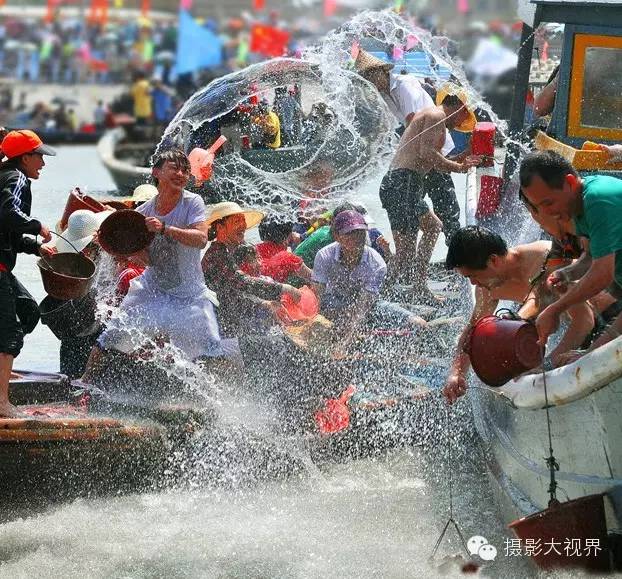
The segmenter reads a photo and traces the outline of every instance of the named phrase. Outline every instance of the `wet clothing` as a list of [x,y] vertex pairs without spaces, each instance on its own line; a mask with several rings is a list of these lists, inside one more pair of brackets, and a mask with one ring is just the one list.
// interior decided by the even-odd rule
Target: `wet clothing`
[[333,242],[332,234],[329,226],[322,226],[311,234],[298,245],[294,251],[295,255],[300,256],[308,267],[313,268],[315,257],[319,250]]
[[392,231],[407,233],[418,232],[420,217],[431,211],[424,199],[426,192],[424,186],[426,176],[409,169],[400,168],[390,170],[383,178],[380,189],[380,199],[383,207],[387,212]]
[[460,209],[453,180],[450,173],[432,170],[425,175],[423,188],[432,203],[434,212],[442,222],[446,245],[449,246],[452,236],[461,228],[460,219]]
[[622,286],[622,180],[609,176],[597,175],[584,178],[582,194],[583,200],[583,213],[574,219],[577,235],[587,237],[590,241],[590,251],[592,258],[597,259],[615,253],[615,281]]
[[35,236],[39,234],[41,229],[41,223],[30,216],[32,200],[30,181],[22,172],[15,168],[0,171],[0,263],[10,271],[15,267],[17,253],[24,253],[38,255],[40,245],[34,238],[24,237],[25,234]]
[[[235,353],[237,345],[221,340],[213,303],[215,296],[206,286],[201,268],[201,248],[185,246],[165,235],[157,235],[148,250],[150,263],[144,273],[130,282],[129,292],[120,305],[119,312],[108,321],[106,331],[100,336],[98,343],[100,347],[129,353],[143,345],[146,337],[153,337],[162,333],[191,360],[203,356],[225,356]],[[158,215],[156,207],[158,196],[142,205],[139,210],[142,214],[160,219],[168,226],[183,228],[205,221],[205,205],[198,195],[184,191],[178,203],[167,215]]]
[[295,276],[304,263],[302,258],[292,253],[280,245],[269,241],[256,244],[256,249],[261,261],[261,274],[269,277],[280,283],[286,283],[290,275]]
[[238,268],[228,247],[221,242],[213,241],[203,258],[202,264],[204,279],[208,286],[216,292],[219,302],[218,317],[224,334],[228,336],[236,336],[247,329],[246,324],[257,310],[257,303],[253,298],[272,301],[280,299],[282,292],[282,284],[253,277],[245,273]]
[[[306,265],[312,269],[314,264],[315,257],[320,249],[334,242],[332,235],[330,226],[322,226],[301,242],[294,251],[294,254],[301,257]],[[383,251],[378,242],[383,236],[382,232],[376,228],[370,228],[368,231],[368,244],[384,258],[386,258]]]
[[344,265],[341,260],[341,247],[339,243],[335,242],[320,250],[316,256],[314,264],[312,280],[325,286],[321,306],[322,311],[345,308],[355,303],[363,291],[378,296],[388,268],[381,256],[372,248],[365,246],[359,263],[352,269]]
[[8,167],[0,172],[0,352],[16,357],[22,349],[24,335],[31,332],[39,321],[39,310],[37,304],[29,293],[11,272],[15,266],[17,253],[38,254],[40,245],[35,238],[24,237],[24,234],[37,235],[41,228],[41,223],[30,216],[32,198],[29,180],[19,169]]

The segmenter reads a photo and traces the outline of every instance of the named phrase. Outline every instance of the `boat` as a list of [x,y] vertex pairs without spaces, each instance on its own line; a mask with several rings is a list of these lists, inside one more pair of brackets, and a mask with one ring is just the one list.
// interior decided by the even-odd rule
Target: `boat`
[[65,375],[15,370],[16,376],[10,380],[10,398],[26,417],[17,419],[0,418],[0,472],[4,482],[0,494],[6,499],[19,502],[25,497],[72,498],[96,492],[103,493],[127,491],[156,485],[161,478],[168,450],[167,431],[163,425],[154,420],[136,417],[105,415],[90,408],[86,393],[77,393]]
[[137,142],[129,138],[129,130],[123,127],[116,127],[105,132],[97,143],[97,151],[102,162],[110,174],[118,190],[119,195],[130,195],[135,187],[149,181],[151,174],[151,170],[148,166],[148,160],[155,148],[155,144],[151,142],[139,141]]
[[[484,446],[490,480],[504,519],[509,522],[547,509],[551,471],[544,458],[549,455],[547,428],[547,405],[550,418],[552,447],[560,469],[554,473],[562,500],[575,500],[602,494],[605,500],[608,541],[612,551],[619,549],[622,524],[622,450],[619,443],[622,411],[622,338],[618,338],[573,363],[546,373],[547,399],[542,374],[526,375],[497,388],[489,388],[474,377],[469,393],[477,428]],[[524,20],[509,134],[516,136],[524,134],[525,106],[533,46],[533,31],[538,25],[551,22],[566,25],[556,99],[547,133],[537,134],[535,148],[556,150],[575,164],[582,174],[604,168],[602,153],[581,148],[586,140],[608,143],[621,142],[622,126],[605,115],[594,120],[593,110],[600,110],[606,95],[593,92],[586,67],[595,67],[593,59],[605,51],[616,51],[622,57],[622,13],[617,3],[604,0],[524,0],[520,6]],[[518,230],[511,224],[520,221],[515,173],[520,157],[520,144],[514,141],[508,147],[504,169],[505,184],[498,208],[481,217],[481,174],[490,174],[490,169],[472,170],[467,177],[466,202],[468,224],[481,223],[507,237]],[[612,86],[622,79],[622,69],[607,70]],[[608,167],[607,172],[622,178],[621,166]],[[513,243],[526,241],[515,236]]]

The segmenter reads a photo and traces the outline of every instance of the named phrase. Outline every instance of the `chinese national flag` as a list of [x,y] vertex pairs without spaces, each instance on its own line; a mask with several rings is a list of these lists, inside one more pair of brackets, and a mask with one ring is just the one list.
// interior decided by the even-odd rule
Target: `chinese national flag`
[[267,57],[276,57],[283,56],[287,51],[287,47],[290,37],[290,32],[262,24],[254,24],[251,29],[250,44],[250,51],[260,54]]
[[254,11],[262,11],[265,7],[265,0],[252,0],[252,6]]

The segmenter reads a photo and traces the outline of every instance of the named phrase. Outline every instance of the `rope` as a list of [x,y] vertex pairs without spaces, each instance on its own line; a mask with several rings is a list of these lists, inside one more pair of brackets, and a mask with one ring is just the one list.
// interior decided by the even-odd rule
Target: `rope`
[[552,445],[551,422],[548,398],[548,392],[546,378],[546,371],[544,367],[545,347],[543,346],[541,351],[543,364],[542,369],[543,384],[545,397],[545,406],[547,422],[548,439],[549,447],[549,455],[546,459],[546,464],[549,469],[550,475],[550,482],[548,492],[550,496],[549,506],[559,504],[556,494],[557,484],[555,475],[555,471],[558,471],[560,467],[556,459],[555,459]]
[[430,559],[434,558],[439,548],[442,541],[446,534],[451,523],[454,526],[465,552],[470,556],[465,539],[457,523],[454,518],[453,507],[453,478],[452,474],[453,468],[451,452],[451,445],[452,431],[449,410],[449,406],[446,406],[446,422],[447,444],[447,453],[448,459],[446,465],[448,483],[449,497],[449,517],[433,549]]

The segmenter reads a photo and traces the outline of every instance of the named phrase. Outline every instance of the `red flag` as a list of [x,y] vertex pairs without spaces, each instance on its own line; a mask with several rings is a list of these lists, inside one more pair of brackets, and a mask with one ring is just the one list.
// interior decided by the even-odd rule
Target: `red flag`
[[252,6],[254,11],[262,11],[265,7],[265,0],[253,0],[252,2]]
[[287,46],[289,42],[290,36],[289,32],[277,28],[262,24],[253,24],[251,28],[250,45],[250,51],[260,54],[267,57],[276,57],[283,56],[287,51]]
[[337,6],[336,0],[324,0],[324,5],[323,9],[324,17],[330,17],[336,12]]
[[141,0],[141,15],[146,18],[150,10],[150,0]]

